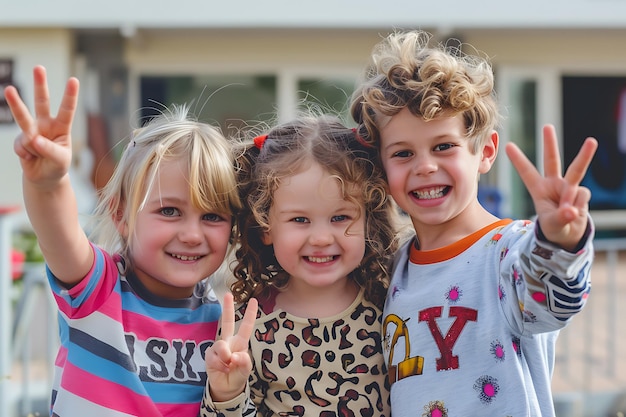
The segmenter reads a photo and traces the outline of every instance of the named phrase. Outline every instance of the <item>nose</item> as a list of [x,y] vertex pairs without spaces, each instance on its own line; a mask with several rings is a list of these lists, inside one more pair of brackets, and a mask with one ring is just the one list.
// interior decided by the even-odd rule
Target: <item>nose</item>
[[422,155],[417,155],[414,159],[413,171],[415,175],[427,175],[431,174],[437,170],[437,165],[434,158],[429,154],[420,154]]
[[190,221],[185,222],[181,225],[181,229],[178,234],[180,241],[185,243],[189,245],[197,245],[201,243],[204,237],[202,230],[201,225],[199,221],[190,220]]
[[328,246],[334,242],[334,236],[331,229],[329,225],[318,225],[311,228],[309,239],[309,243],[313,246]]

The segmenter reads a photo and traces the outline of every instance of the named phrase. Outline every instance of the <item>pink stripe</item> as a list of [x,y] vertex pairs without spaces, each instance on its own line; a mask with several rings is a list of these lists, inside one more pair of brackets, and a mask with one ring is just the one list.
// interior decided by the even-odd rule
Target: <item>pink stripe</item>
[[[83,303],[77,308],[73,308],[67,301],[56,294],[54,295],[60,310],[66,315],[71,318],[82,318],[99,309],[102,305],[106,305],[111,295],[115,294],[114,287],[118,278],[118,273],[116,265],[110,256],[102,251],[104,258],[102,267],[104,272],[102,277],[94,277],[93,275],[96,265],[95,261],[86,277],[68,291],[69,296],[75,298],[81,295],[91,281],[96,280],[93,291]],[[117,305],[119,306],[119,295]]]
[[[117,268],[109,255],[103,252],[104,258],[103,263],[103,275],[100,277],[93,277],[95,263],[87,276],[89,280],[97,279],[97,281],[92,293],[75,312],[74,318],[81,318],[86,316],[97,310],[102,306],[108,304],[110,296],[114,294],[114,286],[118,279],[118,273]],[[79,285],[83,291],[87,283],[87,279],[83,279]],[[70,291],[70,295],[75,295],[74,290],[81,291],[75,287]]]
[[152,338],[156,333],[166,337],[171,334],[172,339],[192,340],[198,343],[208,340],[215,340],[218,325],[217,321],[206,323],[196,323],[184,324],[158,321],[148,317],[128,311],[127,310],[124,319],[124,328],[132,328],[134,332],[139,340],[146,340]]
[[165,416],[177,417],[184,416],[198,416],[200,408],[200,402],[196,403],[188,404],[158,404],[158,407],[164,417]]
[[116,321],[120,322],[120,315],[122,311],[121,300],[121,295],[117,291],[113,291],[107,298],[105,303],[102,304],[98,309],[99,312],[111,318]]
[[55,293],[53,293],[55,300],[60,311],[64,314],[69,317],[71,317],[72,313],[72,307],[67,303],[65,299]]
[[159,410],[161,410],[161,414],[164,416],[178,417],[183,416],[197,416],[200,411],[200,400],[196,403],[190,404],[159,404]]
[[55,366],[59,367],[63,367],[65,363],[67,360],[67,355],[68,351],[66,347],[65,346],[61,346],[58,351],[57,356],[55,360]]
[[156,416],[160,415],[159,411],[149,396],[138,394],[131,390],[121,385],[105,380],[76,367],[70,363],[66,363],[64,371],[64,376],[61,384],[62,388],[76,395],[108,409],[122,412],[133,415],[142,416]]

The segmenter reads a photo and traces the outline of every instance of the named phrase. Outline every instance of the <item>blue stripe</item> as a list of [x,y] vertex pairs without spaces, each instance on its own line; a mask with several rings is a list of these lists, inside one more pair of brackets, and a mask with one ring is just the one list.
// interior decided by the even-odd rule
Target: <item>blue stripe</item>
[[569,294],[562,293],[554,291],[552,293],[556,301],[559,301],[563,303],[574,304],[582,304],[582,296],[578,297],[574,297]]
[[564,304],[560,303],[556,300],[553,305],[553,307],[569,312],[571,314],[581,310],[583,306],[582,303],[574,304]]
[[[98,377],[124,386],[141,395],[145,395],[145,390],[138,377],[135,372],[129,369],[129,361],[134,369],[134,365],[129,357],[119,352],[117,356],[120,362],[110,360],[100,356],[84,348],[78,344],[70,344],[68,347],[68,359],[74,366]],[[95,351],[102,351],[101,346],[96,346]],[[82,344],[85,340],[79,340]],[[106,353],[111,355],[111,351]],[[108,350],[115,350],[111,348]]]
[[[206,373],[200,373],[200,381],[181,381],[173,379],[169,381],[155,382],[142,381],[135,371],[136,367],[129,355],[123,353],[111,347],[76,329],[71,329],[71,338],[73,343],[69,345],[70,352],[68,357],[73,365],[89,373],[106,380],[123,386],[141,395],[148,395],[156,401],[165,403],[196,402],[202,396],[206,382]],[[87,350],[82,346],[88,346]]]
[[178,382],[173,383],[163,382],[144,382],[143,384],[152,399],[159,403],[197,403],[204,393],[205,382],[192,384],[190,380],[184,383]]
[[585,293],[588,289],[588,284],[583,286],[577,285],[574,287],[569,285],[556,276],[552,275],[548,280],[548,284],[553,290],[555,292],[559,289],[564,290],[561,292],[565,292],[574,295],[581,294]]
[[567,281],[567,284],[571,287],[586,287],[590,284],[589,283],[586,277],[588,276],[588,270],[590,266],[590,262],[587,262],[581,269],[578,274],[575,278]]
[[46,264],[46,274],[52,290],[56,294],[61,297],[73,308],[80,307],[93,293],[97,285],[103,274],[105,263],[104,255],[100,249],[94,246],[95,260],[94,265],[94,269],[88,277],[84,290],[80,291],[76,298],[69,296],[67,288],[62,287],[57,279]]
[[136,373],[136,367],[131,357],[127,354],[119,351],[109,344],[102,341],[82,331],[75,328],[70,328],[70,343],[83,349],[91,353],[97,357],[105,360],[110,363],[114,363],[119,365],[131,372]]
[[147,303],[129,291],[122,291],[122,304],[125,310],[139,315],[146,316],[153,320],[158,321],[174,322],[182,324],[205,323],[214,322],[219,320],[221,313],[221,306],[217,303],[207,304],[203,304],[198,308],[194,309],[184,308],[168,308],[155,306]]

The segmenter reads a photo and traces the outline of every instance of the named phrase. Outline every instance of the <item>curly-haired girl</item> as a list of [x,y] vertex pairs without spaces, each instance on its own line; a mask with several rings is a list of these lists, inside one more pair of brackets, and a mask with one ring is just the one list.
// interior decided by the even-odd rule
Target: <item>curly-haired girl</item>
[[[350,415],[352,410],[362,410],[368,416],[389,416],[388,390],[380,336],[382,307],[388,284],[388,264],[396,246],[393,205],[387,196],[383,175],[375,163],[375,149],[364,145],[352,129],[345,127],[336,117],[305,115],[292,122],[278,126],[244,146],[238,156],[239,170],[238,181],[244,208],[238,215],[242,243],[236,253],[235,280],[231,287],[236,302],[243,303],[238,316],[246,309],[246,303],[253,297],[258,300],[259,310],[250,344],[253,367],[249,381],[249,402],[246,387],[247,375],[245,366],[229,362],[232,353],[229,344],[217,342],[207,356],[209,394],[203,403],[203,416],[233,413],[249,415],[255,407],[259,416],[282,415]],[[222,337],[228,341],[231,327]]]

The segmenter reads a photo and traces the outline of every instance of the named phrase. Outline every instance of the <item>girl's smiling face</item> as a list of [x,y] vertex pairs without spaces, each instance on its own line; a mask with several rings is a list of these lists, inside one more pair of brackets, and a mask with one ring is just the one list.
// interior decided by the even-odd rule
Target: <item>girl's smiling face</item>
[[350,187],[342,183],[317,163],[312,163],[309,167],[298,173],[282,180],[278,188],[274,193],[269,215],[269,229],[264,235],[264,244],[273,244],[276,257],[280,265],[290,275],[289,286],[312,287],[318,289],[325,287],[331,290],[345,286],[348,274],[355,270],[363,258],[365,251],[365,239],[364,235],[365,223],[362,208],[344,199],[344,187]]
[[[221,213],[207,213],[191,205],[189,183],[186,174],[188,170],[187,163],[180,160],[163,161],[159,169],[158,175],[142,209],[137,214],[134,233],[129,250],[135,273],[144,286],[154,294],[166,298],[185,298],[191,295],[196,284],[216,271],[225,259],[232,228],[232,216]],[[127,227],[122,225],[122,234],[128,234]]]

